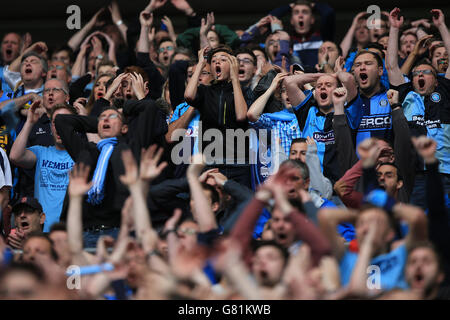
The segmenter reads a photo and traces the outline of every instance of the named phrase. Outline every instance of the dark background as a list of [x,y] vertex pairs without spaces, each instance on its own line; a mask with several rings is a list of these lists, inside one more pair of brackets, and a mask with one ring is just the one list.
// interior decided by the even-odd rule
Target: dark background
[[[76,31],[66,29],[66,19],[70,16],[65,12],[68,6],[75,4],[81,8],[82,27],[99,8],[111,2],[107,0],[42,0],[30,1],[10,0],[3,4],[0,14],[0,36],[9,31],[15,31],[20,33],[31,32],[34,41],[45,41],[51,46],[59,45],[68,40]],[[365,0],[358,1],[338,0],[330,0],[326,2],[336,10],[336,41],[340,42],[350,26],[353,18],[359,11],[365,11],[369,5],[376,4],[383,10],[390,11],[395,5],[402,9],[402,14],[409,19],[430,18],[429,10],[433,8],[441,8],[446,16],[447,26],[450,19],[450,0],[425,1],[403,0],[388,1],[384,0],[373,1]],[[256,22],[274,8],[292,1],[254,0],[189,0],[190,4],[198,14],[214,11],[217,24],[225,24],[234,29],[244,29]],[[182,32],[187,25],[185,15],[173,7],[169,0],[164,7],[156,11],[155,15],[160,18],[164,15],[168,15],[172,20],[177,33]],[[150,2],[146,0],[118,0],[124,22],[138,16],[139,12]],[[285,25],[289,23],[289,18],[285,17],[283,21]]]

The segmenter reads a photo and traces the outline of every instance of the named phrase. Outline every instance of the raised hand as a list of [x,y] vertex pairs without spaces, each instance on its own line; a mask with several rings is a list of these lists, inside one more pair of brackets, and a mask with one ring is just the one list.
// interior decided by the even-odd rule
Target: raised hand
[[398,91],[393,89],[389,89],[387,92],[387,97],[390,105],[392,106],[394,104],[398,103],[399,93]]
[[156,10],[160,8],[166,4],[167,2],[167,0],[151,0],[150,3],[147,8],[148,8],[152,11]]
[[172,217],[167,220],[164,226],[164,231],[172,230],[176,229],[176,227],[182,215],[182,210],[178,208],[176,209],[175,209],[173,214]]
[[[146,150],[142,150],[141,154],[140,173],[139,175],[142,180],[150,182],[160,175],[161,173],[168,164],[168,163],[164,161],[158,165],[158,163],[164,151],[161,147],[157,149],[157,145],[152,145]],[[155,153],[156,150],[156,155]]]
[[139,100],[141,100],[145,98],[146,94],[146,90],[148,83],[149,82],[144,82],[142,75],[135,72],[136,73],[130,73],[131,80],[132,84],[132,87],[133,91],[138,99]]
[[84,116],[88,115],[88,113],[85,107],[85,106],[87,102],[87,98],[81,97],[77,99],[76,99],[73,105],[77,111],[78,114],[80,115],[84,115]]
[[400,10],[400,9],[396,7],[390,12],[389,17],[389,21],[391,26],[399,29],[402,25],[404,20],[403,16],[399,16]]
[[139,20],[142,28],[143,27],[150,28],[153,22],[153,14],[151,11],[147,10],[144,10],[140,13],[139,18]]
[[75,164],[69,174],[70,178],[69,182],[68,191],[70,197],[78,197],[82,196],[87,193],[87,191],[92,187],[92,182],[88,182],[88,178],[90,169],[91,168],[83,163],[78,163],[80,164]]
[[239,81],[239,77],[238,79],[239,73],[239,64],[236,57],[231,55],[227,55],[227,58],[230,64],[230,76],[231,80],[235,80]]
[[334,72],[337,74],[338,72],[345,71],[344,68],[345,63],[345,59],[341,56],[339,56],[336,61],[335,64],[334,68]]
[[376,163],[378,159],[381,149],[376,140],[372,138],[370,138],[363,141],[358,145],[357,150],[361,160],[363,167],[367,168],[370,167],[375,166]]
[[347,96],[347,91],[345,87],[339,87],[335,89],[334,90],[332,96],[333,105],[342,105],[345,103]]
[[436,141],[432,139],[425,136],[421,136],[417,138],[416,137],[412,137],[412,141],[419,155],[423,158],[426,163],[433,163],[437,161],[435,155],[437,147],[437,145]]
[[432,9],[431,11],[433,24],[438,28],[442,25],[446,24],[445,23],[445,18],[443,12],[439,9]]
[[116,23],[121,20],[121,15],[120,11],[119,6],[116,0],[113,0],[110,6],[108,6],[108,10],[110,11],[111,15],[111,17],[114,23]]
[[128,150],[123,150],[121,155],[125,170],[125,174],[119,177],[121,182],[125,185],[130,186],[134,184],[138,181],[138,168],[136,162],[132,153],[130,149],[126,149]]
[[30,123],[35,124],[39,119],[45,112],[45,110],[41,105],[42,100],[41,99],[37,99],[33,101],[29,109],[28,110],[27,117],[27,121],[32,122]]
[[200,176],[200,174],[205,166],[205,163],[203,155],[199,153],[193,156],[192,156],[190,165],[189,166],[187,170],[187,175],[191,176],[192,177],[196,177]]
[[274,78],[272,81],[270,88],[270,90],[274,91],[275,89],[279,87],[279,86],[282,82],[289,74],[290,73],[285,72],[283,73],[278,73]]
[[123,80],[127,78],[129,74],[125,73],[122,73],[114,79],[112,83],[109,87],[104,97],[104,99],[109,100],[121,85]]

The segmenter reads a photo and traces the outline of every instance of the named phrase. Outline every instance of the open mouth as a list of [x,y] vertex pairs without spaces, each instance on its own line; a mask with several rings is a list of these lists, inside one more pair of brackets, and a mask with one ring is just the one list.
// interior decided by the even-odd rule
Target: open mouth
[[365,73],[360,73],[360,78],[363,83],[366,83],[368,78],[368,75]]
[[102,92],[97,92],[97,96],[98,98],[102,98],[104,95],[104,93]]
[[110,125],[106,124],[104,124],[103,126],[103,130],[104,128],[106,130],[111,128]]
[[266,279],[268,278],[268,273],[265,271],[263,270],[259,272],[261,278],[265,280]]
[[422,89],[424,88],[425,84],[425,80],[423,79],[419,79],[418,82],[419,88]]
[[7,56],[10,56],[12,54],[12,50],[10,49],[6,49],[5,53],[6,53]]
[[29,227],[29,223],[25,221],[21,222],[21,227],[24,228],[28,228]]
[[328,94],[326,92],[322,92],[321,94],[320,92],[320,97],[322,100],[326,100],[328,98]]
[[56,79],[57,77],[56,73],[51,74],[51,78],[50,76],[51,79]]
[[126,99],[129,100],[133,98],[131,94],[126,94]]
[[33,70],[31,69],[33,68],[29,68],[29,67],[25,69],[25,73],[27,74],[31,74]]
[[239,69],[239,75],[244,75],[245,74],[245,70],[243,69]]
[[283,233],[279,233],[278,235],[278,239],[281,240],[286,240],[287,239],[287,235]]
[[49,105],[53,104],[54,100],[53,98],[48,98],[48,104],[51,104]]
[[215,70],[216,72],[216,77],[219,78],[220,78],[221,74],[221,68],[220,66],[216,66]]
[[304,27],[304,22],[303,21],[299,21],[299,27],[302,28]]

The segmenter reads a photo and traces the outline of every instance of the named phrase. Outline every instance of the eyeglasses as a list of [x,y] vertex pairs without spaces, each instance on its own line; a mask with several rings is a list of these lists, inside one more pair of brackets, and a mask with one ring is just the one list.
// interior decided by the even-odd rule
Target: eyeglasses
[[166,47],[165,48],[163,47],[159,48],[158,51],[159,53],[163,53],[165,51],[171,51],[175,48],[173,46],[170,46]]
[[43,90],[44,95],[45,94],[54,93],[58,93],[63,92],[67,94],[67,92],[62,88],[47,88]]
[[247,58],[243,58],[245,59],[237,59],[239,63],[248,64],[246,65],[254,64],[254,63],[251,59]]
[[115,119],[120,118],[119,114],[117,113],[111,113],[113,114],[105,115],[100,115],[98,118],[99,122],[100,121],[107,119]]
[[59,65],[51,65],[50,67],[49,65],[49,70],[55,69],[59,70],[63,70],[64,68],[63,66]]
[[412,73],[413,78],[415,76],[417,76],[421,74],[427,75],[434,74],[432,70],[428,69],[424,70],[420,70],[414,71]]

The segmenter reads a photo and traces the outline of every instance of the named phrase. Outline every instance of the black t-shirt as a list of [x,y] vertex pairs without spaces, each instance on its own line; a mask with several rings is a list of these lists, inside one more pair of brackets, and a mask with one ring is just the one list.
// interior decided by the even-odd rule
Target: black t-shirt
[[[197,90],[197,94],[195,100],[190,104],[194,107],[199,110],[200,114],[199,132],[201,132],[201,136],[199,136],[199,149],[206,156],[207,164],[248,164],[249,154],[249,140],[248,121],[237,121],[236,117],[235,108],[233,87],[231,82],[215,82],[208,86],[200,85]],[[211,151],[214,147],[215,151]]]

